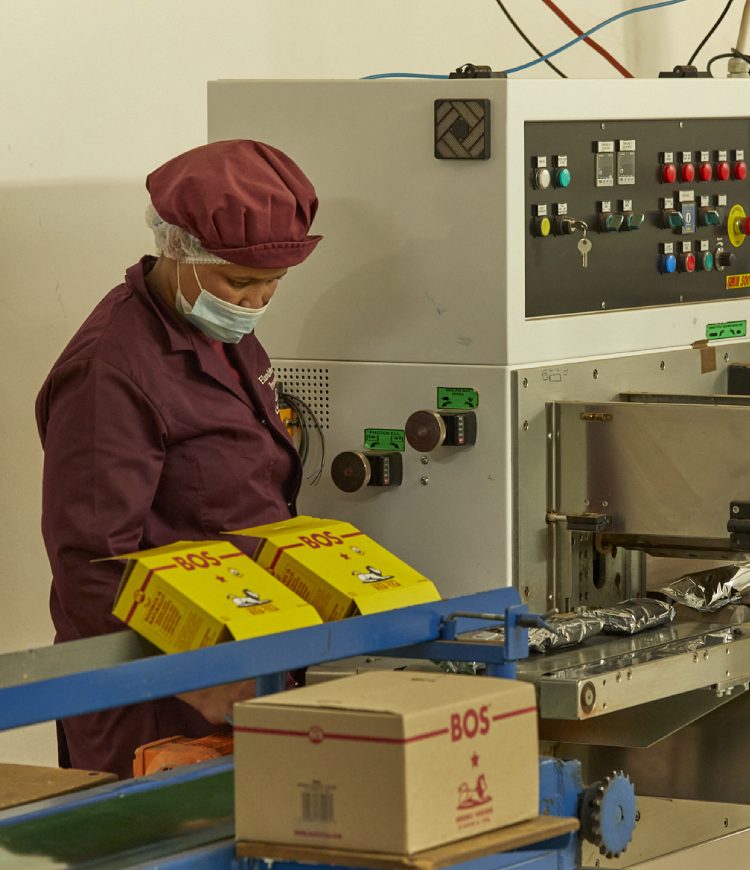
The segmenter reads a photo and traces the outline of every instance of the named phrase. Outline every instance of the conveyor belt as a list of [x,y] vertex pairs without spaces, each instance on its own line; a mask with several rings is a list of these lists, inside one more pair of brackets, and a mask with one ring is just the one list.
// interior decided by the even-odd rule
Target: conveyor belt
[[233,837],[233,780],[232,759],[228,758],[180,769],[140,780],[132,780],[100,787],[92,791],[41,802],[0,813],[0,868],[19,870],[56,867],[119,868],[147,864]]

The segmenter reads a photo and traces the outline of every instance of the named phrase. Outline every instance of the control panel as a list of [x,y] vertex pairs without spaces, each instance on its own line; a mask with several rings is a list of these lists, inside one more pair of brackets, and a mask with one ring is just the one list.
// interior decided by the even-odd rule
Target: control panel
[[526,196],[525,311],[527,318],[661,306],[750,296],[750,244],[744,244],[750,229],[750,182],[747,175],[750,156],[750,119],[690,119],[525,123]]

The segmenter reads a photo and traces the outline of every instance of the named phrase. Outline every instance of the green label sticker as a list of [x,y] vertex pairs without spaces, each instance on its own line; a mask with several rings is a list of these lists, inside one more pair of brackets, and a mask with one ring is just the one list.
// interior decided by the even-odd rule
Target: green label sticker
[[386,451],[405,451],[405,431],[398,429],[386,429],[368,428],[364,430],[364,443],[366,449]]
[[479,396],[477,391],[472,388],[453,388],[439,387],[437,390],[437,405],[438,409],[455,409],[464,410],[468,409],[472,410],[477,408],[479,403]]
[[736,321],[721,323],[707,324],[706,329],[706,338],[709,340],[718,340],[745,337],[747,333],[747,320]]

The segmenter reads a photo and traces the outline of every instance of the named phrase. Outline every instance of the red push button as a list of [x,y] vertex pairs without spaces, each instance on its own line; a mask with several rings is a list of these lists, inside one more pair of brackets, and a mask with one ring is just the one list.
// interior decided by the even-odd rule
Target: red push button
[[716,168],[716,172],[717,178],[721,181],[726,181],[730,179],[731,173],[731,168],[728,162],[722,161],[717,164]]
[[681,181],[688,183],[695,181],[695,167],[693,163],[682,164],[680,173]]
[[747,216],[739,221],[739,224],[736,228],[741,234],[746,236],[750,235],[750,216]]
[[740,180],[745,180],[747,176],[747,165],[745,161],[737,161],[734,165],[734,169],[733,173],[735,179]]
[[668,163],[663,165],[661,174],[663,183],[672,184],[677,180],[677,169],[674,163]]
[[699,177],[701,181],[706,182],[711,181],[713,177],[713,166],[709,163],[705,162],[700,165],[699,170]]
[[689,273],[695,272],[697,263],[695,255],[692,253],[688,253],[681,256],[680,261],[680,270]]

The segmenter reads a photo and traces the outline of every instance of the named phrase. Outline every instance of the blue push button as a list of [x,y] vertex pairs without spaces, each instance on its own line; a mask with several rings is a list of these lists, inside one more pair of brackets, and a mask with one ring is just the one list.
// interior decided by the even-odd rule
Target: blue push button
[[666,274],[671,274],[675,272],[677,268],[677,260],[674,254],[667,254],[662,257],[661,264],[661,271]]

